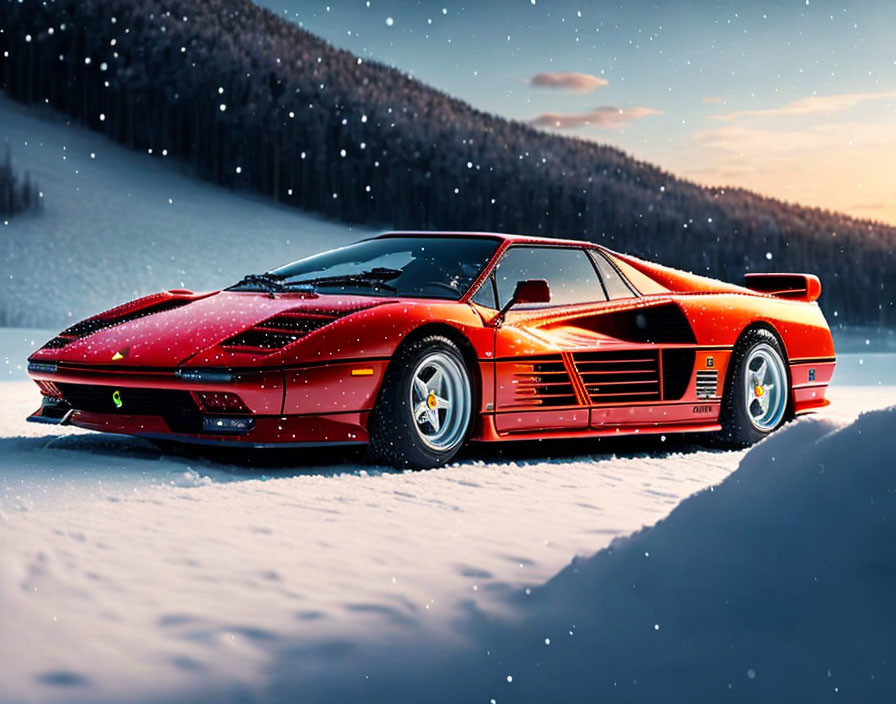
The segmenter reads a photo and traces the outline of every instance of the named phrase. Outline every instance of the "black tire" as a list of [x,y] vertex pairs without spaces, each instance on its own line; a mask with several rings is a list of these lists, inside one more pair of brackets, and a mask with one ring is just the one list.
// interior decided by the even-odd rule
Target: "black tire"
[[[790,376],[786,357],[775,335],[765,329],[751,329],[742,336],[734,348],[728,369],[722,401],[720,416],[721,431],[717,434],[716,439],[726,446],[745,447],[754,444],[785,423],[790,412]],[[773,413],[768,427],[758,427],[751,417],[750,404],[757,403],[757,399],[750,398],[748,403],[746,384],[749,372],[746,366],[751,359],[759,350],[770,351],[778,357],[782,365],[783,384],[780,393],[785,395],[776,399],[776,406],[780,406],[780,414]]]
[[[431,335],[401,346],[396,352],[384,378],[380,393],[368,424],[369,441],[366,451],[367,460],[373,463],[390,465],[402,469],[423,469],[439,467],[450,461],[466,442],[471,429],[476,397],[472,378],[458,346],[452,340],[440,335]],[[449,447],[438,448],[428,445],[413,414],[412,403],[416,371],[426,360],[441,356],[448,364],[452,359],[460,376],[456,381],[462,386],[466,384],[466,413],[458,401],[458,409]],[[461,387],[458,396],[464,395]]]

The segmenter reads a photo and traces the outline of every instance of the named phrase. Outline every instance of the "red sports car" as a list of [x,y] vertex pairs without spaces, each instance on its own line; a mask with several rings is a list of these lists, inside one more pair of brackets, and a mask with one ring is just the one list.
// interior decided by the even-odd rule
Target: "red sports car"
[[207,293],[174,290],[143,297],[71,326],[30,357],[28,371],[43,392],[43,405],[28,420],[176,441],[247,446],[365,445],[371,461],[413,468],[434,467],[449,461],[467,441],[566,438],[642,433],[707,432],[739,446],[755,442],[795,414],[823,406],[835,364],[831,332],[816,301],[821,289],[818,278],[805,274],[748,274],[742,287],[656,265],[590,243],[498,234],[394,232],[303,259],[263,274],[250,274],[225,290]]

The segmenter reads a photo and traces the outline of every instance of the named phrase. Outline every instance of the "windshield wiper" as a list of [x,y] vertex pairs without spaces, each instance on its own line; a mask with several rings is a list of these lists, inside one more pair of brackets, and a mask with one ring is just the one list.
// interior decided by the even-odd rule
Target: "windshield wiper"
[[272,274],[263,273],[265,274],[248,274],[235,284],[226,289],[231,290],[246,286],[255,286],[270,294],[287,290],[286,286],[280,277]]
[[359,285],[385,289],[396,293],[398,288],[386,282],[404,274],[403,270],[384,267],[376,267],[372,269],[353,274],[325,276],[308,279],[287,282],[285,285],[291,288],[295,286],[309,285],[315,287],[323,285]]

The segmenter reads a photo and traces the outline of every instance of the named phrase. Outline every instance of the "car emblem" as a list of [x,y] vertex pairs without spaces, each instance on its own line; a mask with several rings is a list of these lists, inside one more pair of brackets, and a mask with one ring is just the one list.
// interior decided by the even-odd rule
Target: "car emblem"
[[112,395],[112,399],[117,409],[121,408],[123,404],[121,398],[120,391],[116,389]]
[[115,361],[125,358],[129,353],[129,347],[125,347],[118,351],[116,351],[112,357],[112,360]]

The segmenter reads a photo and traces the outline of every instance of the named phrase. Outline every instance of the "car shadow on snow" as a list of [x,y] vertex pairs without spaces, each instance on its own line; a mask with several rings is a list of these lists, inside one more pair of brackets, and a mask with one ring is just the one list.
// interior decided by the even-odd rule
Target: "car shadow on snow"
[[712,443],[708,437],[697,434],[683,434],[655,435],[651,434],[567,439],[531,440],[519,440],[492,444],[474,443],[465,448],[459,455],[456,461],[462,462],[483,461],[490,462],[541,463],[545,461],[563,463],[585,460],[600,461],[615,458],[664,457],[677,454],[691,454],[699,452],[724,452],[730,449]]
[[[58,467],[58,453],[67,453],[80,464],[94,462],[100,470],[105,463],[129,458],[135,462],[134,468],[143,472],[152,471],[152,463],[160,463],[159,474],[168,474],[176,468],[207,474],[214,481],[226,481],[307,475],[335,476],[349,473],[356,474],[365,469],[360,453],[349,448],[243,448],[228,446],[211,446],[164,441],[159,442],[132,436],[104,433],[79,434],[75,435],[62,435],[26,438],[0,438],[0,453],[21,453],[35,460],[42,454],[51,454],[55,457],[49,463]],[[385,468],[371,468],[372,471],[398,471]]]
[[[225,482],[301,476],[325,476],[398,474],[402,471],[389,467],[369,465],[365,462],[363,448],[350,447],[294,448],[247,448],[185,444],[169,441],[157,442],[135,437],[98,433],[72,435],[0,439],[0,449],[12,442],[6,449],[34,453],[69,453],[78,458],[81,464],[87,461],[99,464],[127,458],[134,460],[141,472],[153,472],[153,463],[161,462],[157,469],[160,475],[182,468],[186,472],[197,472],[215,482]],[[616,458],[662,457],[703,452],[724,452],[725,448],[713,447],[698,435],[651,435],[557,440],[523,440],[497,444],[472,443],[463,450],[449,467],[512,463],[523,466],[548,463],[563,464],[584,461],[598,463]]]

